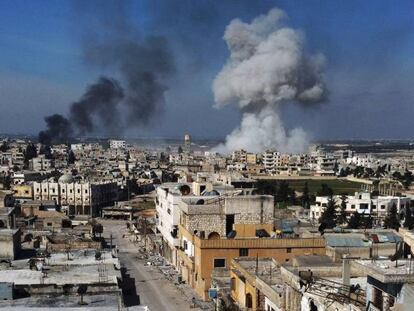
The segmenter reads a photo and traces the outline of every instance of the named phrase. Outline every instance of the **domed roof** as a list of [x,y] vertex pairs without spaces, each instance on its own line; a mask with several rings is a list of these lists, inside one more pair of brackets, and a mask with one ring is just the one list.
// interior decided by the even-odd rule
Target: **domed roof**
[[59,183],[73,183],[74,180],[72,175],[70,174],[63,174],[58,180]]
[[218,191],[214,190],[210,191],[206,191],[202,193],[202,196],[219,196],[220,194]]

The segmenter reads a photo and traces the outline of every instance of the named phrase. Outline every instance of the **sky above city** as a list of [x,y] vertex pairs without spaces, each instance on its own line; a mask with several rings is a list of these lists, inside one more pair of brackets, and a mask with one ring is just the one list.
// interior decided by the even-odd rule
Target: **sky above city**
[[[56,113],[67,115],[73,102],[79,101],[86,88],[104,74],[123,80],[122,75],[111,62],[102,64],[107,59],[97,62],[92,53],[85,57],[85,47],[94,36],[103,37],[120,23],[116,18],[126,18],[137,38],[157,37],[163,39],[171,55],[171,67],[159,69],[162,77],[162,103],[148,122],[141,122],[139,118],[131,119],[134,124],[122,132],[127,137],[179,137],[188,132],[198,138],[223,138],[240,124],[243,112],[234,105],[216,106],[212,89],[212,83],[229,58],[229,51],[223,36],[227,25],[236,17],[247,23],[274,8],[282,9],[287,16],[286,24],[304,34],[304,49],[311,54],[320,53],[325,59],[323,75],[326,91],[325,101],[310,108],[305,105],[284,105],[279,112],[286,128],[302,127],[313,139],[412,139],[411,123],[414,112],[414,1],[408,1],[353,1],[327,1],[305,0],[301,1],[201,0],[146,0],[127,2],[121,7],[106,1],[89,1],[87,5],[79,5],[79,1],[58,1],[4,0],[0,2],[0,74],[0,132],[34,134],[45,128],[44,117]],[[102,9],[106,19],[104,23],[94,23],[96,11]],[[139,59],[139,68],[146,67],[146,59]],[[108,133],[97,128],[96,135]],[[116,14],[117,9],[125,10],[124,14]]]

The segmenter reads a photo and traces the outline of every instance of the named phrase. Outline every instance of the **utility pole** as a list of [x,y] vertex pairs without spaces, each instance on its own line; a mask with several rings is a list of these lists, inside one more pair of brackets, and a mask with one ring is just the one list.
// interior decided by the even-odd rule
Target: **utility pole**
[[147,219],[145,218],[143,218],[144,222],[144,249],[146,252],[147,248],[147,239],[146,241],[147,233]]
[[110,235],[110,243],[111,255],[113,251],[112,250],[113,246],[112,241],[112,232]]

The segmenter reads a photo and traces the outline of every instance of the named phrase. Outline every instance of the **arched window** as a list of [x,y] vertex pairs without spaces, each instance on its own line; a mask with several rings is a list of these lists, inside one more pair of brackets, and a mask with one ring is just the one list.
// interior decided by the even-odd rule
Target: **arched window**
[[252,296],[249,292],[247,295],[246,293],[246,304],[245,302],[246,308],[251,308],[253,307]]
[[220,234],[216,232],[211,232],[208,236],[209,241],[210,240],[213,240],[220,239]]

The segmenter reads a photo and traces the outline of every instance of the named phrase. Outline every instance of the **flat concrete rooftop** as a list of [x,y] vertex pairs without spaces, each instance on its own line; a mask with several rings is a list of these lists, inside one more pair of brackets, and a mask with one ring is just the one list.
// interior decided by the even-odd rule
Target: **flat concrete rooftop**
[[383,260],[363,260],[351,261],[352,266],[357,269],[361,270],[368,275],[375,278],[383,283],[399,283],[414,282],[414,259],[412,262],[407,259],[401,259],[397,261],[398,262],[387,259]]

